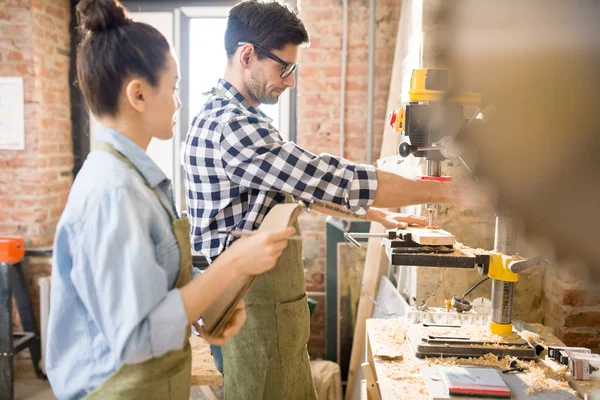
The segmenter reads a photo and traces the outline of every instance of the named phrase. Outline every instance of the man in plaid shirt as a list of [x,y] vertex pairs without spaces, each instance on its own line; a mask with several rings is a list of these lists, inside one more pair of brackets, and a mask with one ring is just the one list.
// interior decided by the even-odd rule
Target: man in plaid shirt
[[[294,87],[299,46],[308,42],[308,35],[303,24],[291,10],[275,2],[263,3],[253,0],[240,3],[231,9],[225,36],[228,63],[224,78],[219,80],[204,106],[194,119],[186,140],[184,164],[192,245],[211,262],[236,239],[226,233],[235,230],[252,231],[258,228],[267,212],[276,204],[284,202],[287,195],[311,204],[311,208],[329,215],[358,217],[382,223],[389,228],[410,224],[427,224],[426,218],[393,214],[374,207],[399,207],[413,204],[462,202],[459,188],[451,184],[411,180],[367,165],[356,164],[329,154],[316,155],[291,142],[284,142],[269,118],[257,108],[261,103],[275,104],[284,90]],[[304,290],[304,276],[301,261],[278,265],[273,270],[259,278],[246,298],[247,322],[240,332],[224,346],[225,388],[228,398],[304,399],[315,398],[306,351],[307,334],[298,334],[292,339],[281,333],[281,326],[291,326],[293,332],[307,331],[309,323]],[[286,316],[296,313],[295,302],[303,314],[294,318]],[[278,307],[290,307],[286,313],[277,314]],[[285,371],[290,364],[294,372]],[[304,351],[291,351],[297,347]]]

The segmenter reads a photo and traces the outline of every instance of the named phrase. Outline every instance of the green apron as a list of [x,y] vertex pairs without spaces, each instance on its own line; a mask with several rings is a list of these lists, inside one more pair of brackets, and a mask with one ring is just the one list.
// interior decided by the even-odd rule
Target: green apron
[[[158,400],[189,400],[190,392],[191,366],[191,348],[189,343],[190,327],[186,331],[184,342],[181,350],[173,350],[158,358],[154,358],[138,364],[128,365],[123,365],[104,382],[87,396],[85,400],[127,400],[131,399]],[[153,191],[169,215],[174,233],[179,246],[181,259],[179,273],[174,287],[180,288],[192,280],[191,247],[189,237],[189,224],[187,218],[177,219],[169,205],[165,203],[154,188]],[[135,170],[135,166],[112,146],[103,142],[95,142],[94,149],[107,151],[122,160]]]
[[[290,241],[272,270],[258,276],[249,292],[245,297],[247,316],[246,322],[238,334],[234,336],[222,347],[224,367],[224,393],[227,400],[311,400],[317,398],[314,386],[307,349],[310,331],[310,318],[305,287],[305,278],[302,260],[302,241]],[[294,225],[299,235],[300,231],[297,220]]]

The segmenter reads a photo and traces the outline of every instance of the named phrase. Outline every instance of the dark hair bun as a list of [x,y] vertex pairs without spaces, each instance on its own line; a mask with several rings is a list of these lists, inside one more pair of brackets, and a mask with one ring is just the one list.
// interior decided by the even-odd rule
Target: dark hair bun
[[118,0],[81,0],[77,6],[77,15],[79,28],[83,33],[92,32],[104,32],[116,28],[125,24],[130,20],[127,16],[124,8]]

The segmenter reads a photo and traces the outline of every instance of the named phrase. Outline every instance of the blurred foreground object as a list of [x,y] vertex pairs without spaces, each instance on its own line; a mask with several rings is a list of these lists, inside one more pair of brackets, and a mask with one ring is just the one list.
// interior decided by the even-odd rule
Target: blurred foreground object
[[462,140],[476,160],[475,172],[478,177],[490,181],[498,192],[500,209],[509,209],[524,218],[527,235],[546,236],[552,243],[558,259],[577,257],[590,266],[596,279],[600,279],[600,117],[600,2],[543,0],[532,1],[496,1],[459,0],[443,3],[438,16],[439,22],[448,28],[439,37],[436,65],[450,67],[456,79],[450,93],[468,88],[480,92],[490,111],[484,113],[486,121],[474,125],[462,135]]

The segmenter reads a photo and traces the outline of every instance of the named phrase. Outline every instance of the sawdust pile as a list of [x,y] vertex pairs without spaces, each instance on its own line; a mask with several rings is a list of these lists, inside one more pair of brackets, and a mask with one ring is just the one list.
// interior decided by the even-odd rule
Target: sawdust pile
[[485,255],[492,254],[495,252],[494,251],[482,249],[480,248],[472,248],[463,244],[459,242],[455,242],[454,247],[455,250],[471,256],[480,255]]
[[[451,357],[445,358],[429,358],[425,360],[418,360],[413,356],[406,340],[406,330],[402,323],[399,319],[380,320],[374,319],[368,321],[368,328],[369,336],[381,344],[392,347],[403,354],[404,359],[400,361],[387,361],[376,366],[383,369],[387,378],[379,376],[379,382],[381,391],[392,398],[429,399],[428,391],[420,371],[420,366],[425,365],[455,366],[462,365],[489,367],[501,369],[509,369],[509,363],[515,359],[510,357],[500,358],[490,353],[483,357],[463,359]],[[523,380],[529,385],[526,394],[548,391],[555,392],[561,390],[576,395],[575,391],[570,387],[567,380],[566,367],[560,366],[553,370],[541,362],[529,361],[518,361],[520,365],[528,368],[527,373],[522,374]],[[541,339],[537,333],[529,332],[531,338],[540,343]],[[501,340],[505,339],[499,336]]]

